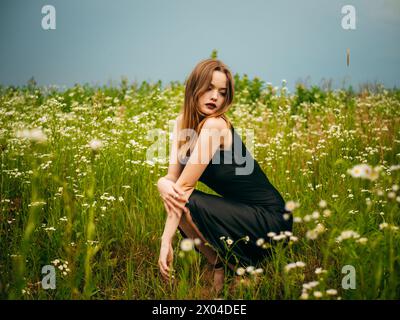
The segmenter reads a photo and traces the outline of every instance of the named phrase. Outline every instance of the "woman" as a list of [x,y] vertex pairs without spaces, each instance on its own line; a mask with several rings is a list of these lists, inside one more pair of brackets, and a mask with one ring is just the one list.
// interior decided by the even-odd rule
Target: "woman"
[[[172,239],[178,227],[184,237],[201,240],[196,242],[196,249],[204,255],[210,265],[214,266],[214,289],[218,291],[223,287],[224,275],[223,263],[226,262],[232,271],[238,265],[246,266],[255,265],[264,259],[268,251],[255,243],[261,238],[266,239],[268,232],[290,231],[292,227],[292,216],[286,213],[284,200],[265,175],[258,164],[248,151],[225,114],[233,101],[234,85],[232,74],[223,62],[215,59],[207,59],[199,63],[192,72],[186,82],[183,112],[175,121],[168,172],[166,176],[158,179],[158,188],[167,213],[167,219],[162,237],[158,264],[163,277],[167,279],[170,275],[173,258]],[[195,189],[197,181],[203,182],[221,196],[204,193]]]

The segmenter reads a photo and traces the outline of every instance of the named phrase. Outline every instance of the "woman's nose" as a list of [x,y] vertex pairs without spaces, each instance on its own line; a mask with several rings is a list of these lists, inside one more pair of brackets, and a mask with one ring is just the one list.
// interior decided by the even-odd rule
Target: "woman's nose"
[[213,90],[211,94],[211,99],[217,100],[218,98],[218,92],[215,90]]

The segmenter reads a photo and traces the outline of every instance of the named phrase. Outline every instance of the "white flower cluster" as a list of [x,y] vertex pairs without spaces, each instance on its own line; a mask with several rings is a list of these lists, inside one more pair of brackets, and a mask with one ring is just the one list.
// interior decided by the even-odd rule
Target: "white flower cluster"
[[199,245],[201,244],[201,240],[198,238],[193,239],[189,238],[185,238],[181,240],[180,246],[181,250],[185,252],[193,250],[195,245]]
[[296,202],[291,200],[285,203],[285,210],[288,211],[292,212],[297,208],[300,206],[299,202]]
[[400,228],[394,225],[389,224],[385,222],[380,224],[379,223],[379,228],[380,230],[387,229],[393,230],[395,231],[399,229]]
[[[310,294],[308,290],[312,290],[320,284],[320,282],[318,281],[310,281],[312,282],[305,283],[303,284],[302,289],[302,293],[300,297],[300,299],[305,300],[309,299]],[[329,289],[325,291],[325,295],[332,296],[337,295],[337,290],[335,289]],[[323,297],[324,293],[321,291],[317,290],[313,292],[313,296],[318,299]],[[325,270],[321,268],[317,268],[315,271],[316,274],[326,273],[326,270]]]
[[71,271],[68,266],[68,261],[59,259],[56,259],[50,262],[55,266],[61,271],[63,276],[66,276]]
[[237,275],[242,276],[247,272],[249,274],[255,276],[253,275],[257,275],[263,273],[264,270],[261,268],[257,268],[257,269],[253,266],[249,266],[246,268],[241,267],[237,268],[236,273]]
[[41,128],[35,128],[33,129],[24,129],[16,131],[15,135],[17,138],[26,139],[39,143],[43,143],[47,141],[47,137]]
[[306,233],[306,237],[311,240],[315,240],[321,234],[326,231],[326,229],[324,225],[320,223],[318,223],[315,228],[307,231]]
[[356,232],[352,230],[344,230],[346,231],[342,231],[340,235],[336,239],[337,242],[342,242],[344,240],[351,239],[351,238],[355,239],[359,239],[360,237],[360,235]]
[[367,179],[372,181],[376,180],[379,176],[379,172],[381,171],[381,167],[377,166],[373,168],[367,164],[359,164],[350,169],[347,170],[347,173],[351,175],[352,177],[357,178]]
[[295,236],[293,236],[292,232],[288,231],[282,231],[278,234],[277,234],[274,232],[270,232],[266,235],[272,239],[278,241],[288,238],[290,238],[288,239],[294,242],[298,240],[299,239]]
[[297,262],[287,264],[285,267],[285,272],[289,272],[292,269],[297,268],[301,268],[305,267],[306,264],[305,263],[301,261],[297,261]]
[[94,151],[96,151],[102,148],[103,146],[103,142],[100,140],[96,139],[92,139],[88,144],[88,147]]
[[225,241],[229,247],[230,246],[233,244],[233,240],[228,237],[227,239],[225,236],[221,236],[220,239],[221,240],[225,240]]

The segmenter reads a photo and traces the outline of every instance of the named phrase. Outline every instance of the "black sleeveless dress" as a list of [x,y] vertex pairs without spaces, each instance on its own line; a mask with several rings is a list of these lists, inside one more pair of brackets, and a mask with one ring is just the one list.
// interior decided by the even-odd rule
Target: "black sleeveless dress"
[[[231,128],[233,140],[232,145],[228,150],[219,149],[214,155],[199,180],[221,196],[208,194],[196,189],[191,194],[186,205],[189,209],[193,221],[212,247],[217,250],[221,257],[235,265],[248,266],[255,266],[267,256],[269,251],[256,243],[258,239],[263,238],[267,244],[272,239],[266,235],[271,232],[278,234],[282,231],[291,231],[293,222],[292,216],[285,208],[285,201],[269,180],[232,126]],[[182,235],[186,237],[183,231],[179,228]]]

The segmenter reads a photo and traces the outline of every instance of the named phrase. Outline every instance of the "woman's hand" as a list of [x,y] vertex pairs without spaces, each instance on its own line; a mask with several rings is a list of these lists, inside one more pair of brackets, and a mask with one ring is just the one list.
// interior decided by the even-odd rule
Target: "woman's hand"
[[185,204],[188,202],[187,197],[185,197],[185,193],[178,187],[176,185],[173,181],[169,180],[163,177],[158,180],[157,186],[161,197],[164,201],[167,210],[174,212],[179,215],[180,213],[186,209]]
[[[166,242],[162,241],[161,245],[159,258],[158,263],[161,274],[164,279],[167,280],[170,278],[171,271],[172,271],[173,259],[173,250],[171,242]],[[173,274],[172,276],[171,274],[171,278],[174,278]]]

